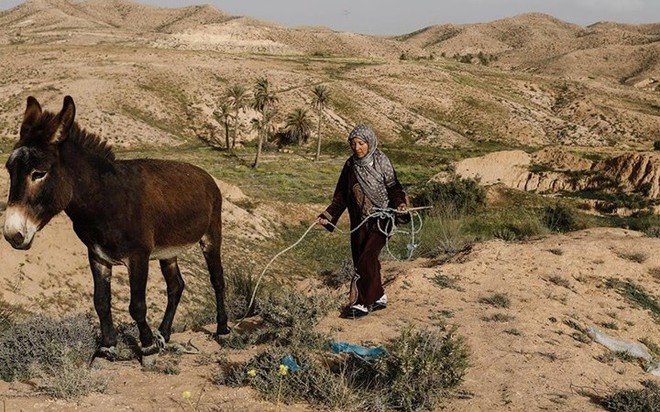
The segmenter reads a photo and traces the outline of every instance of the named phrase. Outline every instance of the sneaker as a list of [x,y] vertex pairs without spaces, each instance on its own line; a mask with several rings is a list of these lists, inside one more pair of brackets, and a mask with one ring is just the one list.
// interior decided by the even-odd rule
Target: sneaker
[[387,295],[385,294],[380,298],[371,306],[371,310],[374,311],[381,310],[386,308],[388,303]]
[[368,315],[369,311],[367,307],[361,304],[356,304],[349,307],[346,312],[346,317],[349,318],[357,318],[362,317]]

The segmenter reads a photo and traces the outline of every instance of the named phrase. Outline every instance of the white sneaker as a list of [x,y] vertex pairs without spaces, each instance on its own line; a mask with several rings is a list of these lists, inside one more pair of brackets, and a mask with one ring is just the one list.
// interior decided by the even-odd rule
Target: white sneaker
[[371,306],[371,310],[374,311],[380,310],[386,308],[388,303],[388,299],[386,294],[385,294],[380,298]]
[[348,315],[351,317],[355,318],[364,316],[368,314],[369,312],[368,308],[364,305],[360,304],[356,304],[351,306],[348,308]]

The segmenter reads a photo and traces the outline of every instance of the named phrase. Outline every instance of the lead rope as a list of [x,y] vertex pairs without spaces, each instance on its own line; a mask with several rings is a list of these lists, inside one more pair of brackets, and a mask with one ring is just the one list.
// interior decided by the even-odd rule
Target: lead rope
[[[396,214],[411,214],[411,232],[398,230],[402,233],[410,234],[411,240],[407,245],[408,255],[406,259],[410,259],[414,251],[420,244],[415,242],[415,237],[422,227],[422,220],[418,210],[433,208],[431,206],[407,208],[404,212],[391,208],[372,208],[368,216],[363,219],[358,226],[348,232],[344,231],[335,225],[329,222],[328,224],[337,230],[341,233],[352,233],[356,231],[367,222],[371,217],[378,217],[378,230],[386,236],[386,244],[387,250],[391,257],[397,260],[403,260],[396,257],[389,249],[389,239],[397,230],[395,223]],[[259,276],[256,283],[244,316],[240,320],[235,323],[234,327],[240,324],[248,315],[253,304],[260,283],[265,273],[271,264],[280,256],[300,243],[317,223],[313,222],[296,242],[276,254],[267,264]],[[380,221],[382,219],[386,220],[391,224],[382,229]],[[418,229],[415,226],[415,218],[417,218],[419,223]]]

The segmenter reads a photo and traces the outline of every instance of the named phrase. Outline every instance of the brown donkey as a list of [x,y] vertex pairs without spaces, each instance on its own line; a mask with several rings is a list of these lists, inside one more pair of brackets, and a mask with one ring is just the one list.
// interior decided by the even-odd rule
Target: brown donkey
[[[211,176],[198,167],[185,163],[152,159],[116,160],[110,148],[96,136],[81,129],[75,121],[75,106],[72,97],[66,96],[59,114],[43,111],[35,97],[29,97],[20,132],[20,138],[6,164],[10,177],[10,188],[4,227],[4,238],[16,249],[29,250],[36,233],[61,211],[65,211],[73,223],[74,232],[86,246],[94,282],[94,305],[100,321],[101,333],[100,354],[112,357],[117,340],[111,313],[111,278],[113,265],[123,264],[128,268],[130,287],[130,314],[137,324],[143,356],[155,354],[170,337],[173,319],[184,288],[184,283],[177,262],[177,255],[195,243],[200,243],[210,274],[210,279],[215,292],[218,335],[229,333],[224,303],[224,281],[221,260],[221,193]],[[145,299],[149,260],[158,259],[167,287],[167,308],[155,338],[146,320],[147,309]]]

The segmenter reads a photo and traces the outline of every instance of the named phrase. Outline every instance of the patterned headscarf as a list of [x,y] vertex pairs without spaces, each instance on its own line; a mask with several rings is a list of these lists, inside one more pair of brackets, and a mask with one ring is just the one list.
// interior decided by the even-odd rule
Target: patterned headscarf
[[383,208],[387,207],[389,202],[387,189],[396,183],[394,170],[392,164],[385,154],[380,151],[377,147],[378,140],[374,131],[368,126],[361,124],[356,126],[349,134],[348,139],[349,143],[354,138],[358,138],[364,141],[368,144],[368,152],[366,156],[360,159],[353,155],[352,159],[353,169],[362,190],[374,206]]

